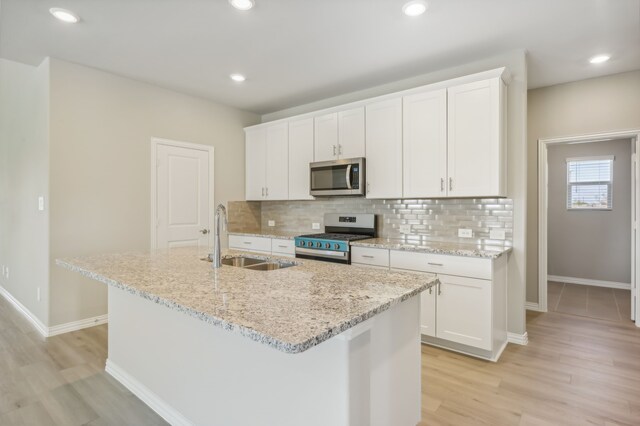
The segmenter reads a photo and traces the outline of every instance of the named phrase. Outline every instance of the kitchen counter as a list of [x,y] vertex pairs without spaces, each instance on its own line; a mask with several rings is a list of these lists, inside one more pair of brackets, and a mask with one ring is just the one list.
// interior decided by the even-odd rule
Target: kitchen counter
[[[63,260],[57,260],[57,264],[98,281],[127,291],[154,302],[185,313],[206,322],[288,353],[302,352],[388,309],[394,305],[414,296],[435,284],[436,279],[412,274],[351,267],[323,262],[296,259],[297,266],[273,271],[255,271],[232,266],[224,266],[217,270],[211,269],[211,263],[199,260],[197,248],[179,248],[152,254],[146,253],[114,254]],[[250,256],[240,251],[226,251],[226,255]],[[271,260],[292,261],[285,257],[269,256]]]
[[260,237],[280,239],[286,239],[291,240],[302,234],[299,232],[294,233],[290,232],[279,232],[275,231],[265,232],[235,232],[229,231],[228,234],[230,235],[245,236]]
[[495,259],[510,252],[513,248],[507,247],[456,243],[436,242],[415,242],[397,239],[375,238],[360,240],[351,242],[351,246],[368,247],[387,249],[448,255]]

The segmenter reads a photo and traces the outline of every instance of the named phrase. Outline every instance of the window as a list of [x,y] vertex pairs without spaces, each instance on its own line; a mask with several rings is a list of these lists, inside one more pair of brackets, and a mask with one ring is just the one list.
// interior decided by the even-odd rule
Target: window
[[567,209],[572,210],[607,210],[612,209],[612,182],[613,156],[600,157],[567,158]]

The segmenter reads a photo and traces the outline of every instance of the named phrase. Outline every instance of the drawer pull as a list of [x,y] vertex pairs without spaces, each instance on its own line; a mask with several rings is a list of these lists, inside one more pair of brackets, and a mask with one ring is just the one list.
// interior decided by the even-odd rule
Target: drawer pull
[[279,248],[288,248],[288,246],[286,245],[278,245]]
[[243,244],[250,245],[253,243],[251,242],[243,242]]
[[445,266],[441,263],[438,263],[428,262],[428,265],[435,266],[441,266],[439,267]]
[[373,259],[375,257],[371,255],[363,255],[361,256],[365,258],[369,258]]

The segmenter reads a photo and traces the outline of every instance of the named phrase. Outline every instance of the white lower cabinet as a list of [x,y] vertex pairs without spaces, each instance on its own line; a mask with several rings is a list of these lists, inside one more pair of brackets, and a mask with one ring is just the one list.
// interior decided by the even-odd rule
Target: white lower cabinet
[[493,259],[475,258],[447,255],[440,255],[394,250],[390,250],[389,261],[391,270],[437,274],[440,283],[421,294],[421,333],[423,342],[494,361],[498,359],[507,342],[506,315],[507,290],[506,285],[506,255]]
[[295,257],[295,245],[293,240],[266,237],[239,235],[233,235],[229,235],[229,248],[233,249],[266,254],[272,254],[282,256]]

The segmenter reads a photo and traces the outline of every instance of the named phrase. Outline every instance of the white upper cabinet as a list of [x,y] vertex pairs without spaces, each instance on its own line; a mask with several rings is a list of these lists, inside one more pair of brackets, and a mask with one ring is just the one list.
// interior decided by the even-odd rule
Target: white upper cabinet
[[246,152],[246,171],[245,175],[246,195],[246,200],[286,200],[288,196],[288,123],[279,123],[274,125],[247,129],[245,142]]
[[366,162],[367,198],[398,198],[402,196],[402,98],[397,98],[373,103],[366,106]]
[[266,174],[265,199],[270,200],[288,200],[288,123],[284,122],[271,126],[267,127],[266,144]]
[[505,87],[500,77],[491,79],[464,84],[448,88],[448,193],[449,197],[492,196],[506,196],[506,159],[505,144],[503,139],[505,122],[504,115],[505,108],[504,101]]
[[447,89],[441,89],[403,97],[403,197],[408,198],[416,198],[443,197],[447,195]]
[[356,158],[365,156],[365,111],[364,107],[361,107],[338,112],[338,158]]
[[314,117],[315,135],[314,161],[330,161],[338,158],[338,120],[337,113],[332,113]]
[[365,154],[365,130],[364,107],[361,107],[328,114],[315,117],[315,150],[314,161],[327,161],[345,158],[350,158],[363,157]]
[[265,195],[266,177],[266,137],[267,131],[265,127],[251,128],[246,130],[245,141],[245,158],[246,162],[245,175],[246,200],[263,200]]
[[289,199],[295,200],[314,199],[310,194],[310,178],[309,163],[314,162],[314,122],[313,118],[308,118],[289,122]]

